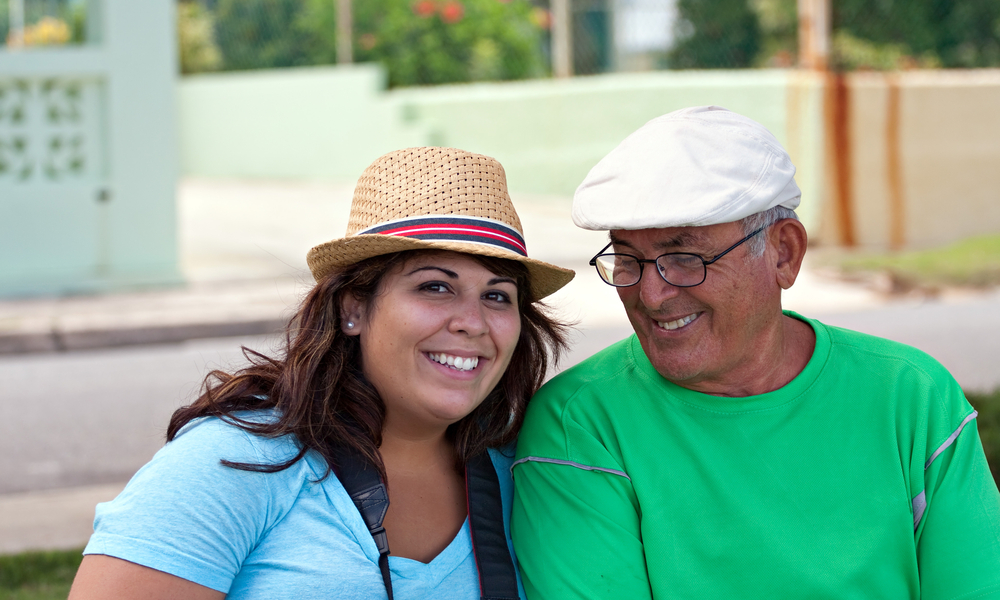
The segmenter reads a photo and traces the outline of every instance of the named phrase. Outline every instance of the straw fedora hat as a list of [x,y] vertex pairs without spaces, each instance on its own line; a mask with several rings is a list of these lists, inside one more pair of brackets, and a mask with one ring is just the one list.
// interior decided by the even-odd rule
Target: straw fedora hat
[[574,271],[528,257],[521,224],[508,194],[504,170],[498,161],[490,157],[452,148],[418,147],[391,152],[379,158],[362,173],[355,189],[346,236],[314,247],[307,254],[307,262],[315,279],[319,281],[329,274],[370,257],[408,250],[445,250],[515,260],[528,266],[532,300],[539,300],[560,289],[574,277]]

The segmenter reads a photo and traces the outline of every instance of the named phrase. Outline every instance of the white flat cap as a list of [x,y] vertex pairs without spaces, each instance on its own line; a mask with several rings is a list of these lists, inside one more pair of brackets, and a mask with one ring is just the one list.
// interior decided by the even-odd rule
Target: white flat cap
[[581,228],[595,230],[659,228],[708,225],[735,221],[779,205],[792,209],[798,206],[801,193],[794,180],[795,168],[785,150],[766,128],[751,119],[717,106],[706,106],[682,109],[651,120],[631,135],[594,166],[575,192],[572,213],[574,223]]

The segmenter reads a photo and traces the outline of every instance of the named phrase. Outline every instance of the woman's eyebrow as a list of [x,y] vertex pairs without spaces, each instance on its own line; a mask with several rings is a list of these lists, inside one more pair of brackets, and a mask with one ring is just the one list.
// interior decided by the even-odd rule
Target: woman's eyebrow
[[439,271],[445,274],[448,278],[453,279],[458,279],[459,275],[455,272],[438,266],[429,265],[427,266],[419,267],[413,270],[406,274],[408,276],[422,271],[433,270]]
[[517,283],[515,279],[508,277],[495,277],[489,280],[488,285],[496,285],[502,283],[509,283],[517,287]]

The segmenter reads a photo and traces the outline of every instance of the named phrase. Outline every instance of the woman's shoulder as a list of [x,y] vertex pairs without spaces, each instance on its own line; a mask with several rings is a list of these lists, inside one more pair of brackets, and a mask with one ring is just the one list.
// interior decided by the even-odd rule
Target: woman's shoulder
[[271,423],[278,418],[273,410],[240,412],[226,417],[203,417],[193,420],[180,429],[175,437],[164,446],[160,453],[183,456],[214,457],[219,461],[250,464],[275,464],[288,461],[300,452],[301,446],[294,435],[267,436],[257,434],[252,431],[253,426]]

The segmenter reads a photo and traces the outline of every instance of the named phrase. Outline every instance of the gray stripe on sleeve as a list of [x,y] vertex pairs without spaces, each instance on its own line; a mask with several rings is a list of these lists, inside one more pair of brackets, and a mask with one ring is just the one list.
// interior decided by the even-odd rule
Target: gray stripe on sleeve
[[[966,425],[978,416],[978,412],[974,411],[968,415],[950,435],[935,451],[927,460],[924,467],[925,472],[936,458],[953,444],[961,433]],[[912,501],[912,505],[914,521],[914,532],[918,527],[920,522],[926,510],[927,505],[926,496],[926,490],[922,490]]]
[[970,415],[967,416],[957,428],[937,449],[926,462],[925,467],[925,471],[937,457],[955,442],[957,438],[961,433],[966,424],[977,417],[978,413],[977,411],[973,411]]
[[525,462],[531,462],[548,463],[569,466],[584,470],[602,472],[611,474],[621,476],[631,481],[630,477],[623,471],[587,465],[570,461],[557,459],[531,456],[528,456],[514,462],[511,468]]
[[912,501],[914,532],[917,529],[926,508],[926,498],[925,491],[921,491]]

